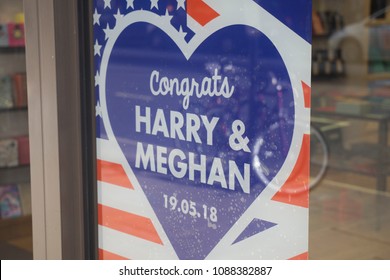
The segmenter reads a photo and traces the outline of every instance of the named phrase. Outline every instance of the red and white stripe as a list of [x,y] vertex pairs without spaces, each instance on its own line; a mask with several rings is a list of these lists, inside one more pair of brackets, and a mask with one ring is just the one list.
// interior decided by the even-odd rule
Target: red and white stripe
[[131,178],[126,170],[121,152],[115,142],[101,139],[97,139],[97,154],[98,204],[99,259],[162,259],[176,257],[168,252],[156,228],[155,224],[149,203],[145,199],[143,193],[135,189],[129,178]]

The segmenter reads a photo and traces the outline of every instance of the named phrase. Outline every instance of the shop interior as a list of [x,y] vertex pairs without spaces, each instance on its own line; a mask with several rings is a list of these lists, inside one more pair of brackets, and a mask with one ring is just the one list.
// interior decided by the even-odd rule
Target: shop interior
[[32,227],[31,204],[29,143],[28,130],[27,96],[24,27],[23,0],[0,0],[0,7],[0,259],[32,259]]
[[312,145],[311,176],[315,177],[323,161],[323,155],[327,154],[325,174],[322,179],[310,192],[310,227],[309,250],[311,259],[390,259],[390,212],[388,206],[390,201],[389,178],[390,157],[388,125],[390,114],[390,1],[382,0],[313,0],[312,105],[311,125],[319,130],[327,148],[326,153],[320,151],[316,156],[316,144]]
[[[312,109],[311,174],[309,236],[309,259],[358,259],[373,260],[390,259],[390,155],[389,140],[390,102],[390,0],[313,0],[312,41]],[[0,259],[33,259],[31,201],[28,135],[27,94],[24,31],[23,0],[0,0]]]

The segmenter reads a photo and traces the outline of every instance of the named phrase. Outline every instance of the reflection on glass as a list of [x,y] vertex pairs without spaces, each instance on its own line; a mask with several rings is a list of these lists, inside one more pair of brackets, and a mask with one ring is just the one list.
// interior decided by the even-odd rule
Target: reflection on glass
[[[311,193],[311,208],[310,239],[311,257],[318,259],[390,259],[390,209],[386,206],[390,201],[389,181],[390,153],[388,138],[388,125],[390,118],[390,7],[388,1],[336,1],[314,0],[313,5],[312,122],[312,126],[317,128],[327,147],[328,159],[326,174]],[[317,158],[312,157],[311,164],[312,173],[322,167]]]

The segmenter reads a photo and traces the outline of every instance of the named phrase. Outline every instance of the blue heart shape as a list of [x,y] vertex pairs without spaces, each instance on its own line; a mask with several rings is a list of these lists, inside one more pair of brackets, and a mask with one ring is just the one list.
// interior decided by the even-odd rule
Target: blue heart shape
[[[165,33],[155,26],[145,23],[136,23],[129,26],[121,33],[114,46],[107,66],[106,87],[107,108],[113,132],[120,146],[177,254],[180,259],[204,259],[277,174],[285,161],[289,150],[293,132],[295,112],[293,94],[289,77],[284,63],[278,52],[270,40],[260,32],[252,28],[244,26],[231,26],[220,30],[212,35],[198,47],[190,59],[186,60],[181,51]],[[151,145],[155,158],[157,146],[166,148],[166,154],[175,149],[182,151],[186,157],[181,161],[185,164],[188,160],[189,154],[195,155],[195,159],[198,163],[202,154],[208,157],[204,166],[207,177],[210,173],[214,158],[220,158],[228,188],[223,187],[220,182],[206,183],[201,179],[200,172],[194,171],[194,178],[189,178],[188,165],[186,174],[182,179],[175,178],[167,167],[166,175],[153,171],[150,165],[136,165],[137,143],[142,143],[143,149],[147,150],[147,145]],[[213,132],[213,143],[209,146],[206,141],[207,132],[203,126],[199,130],[200,142],[181,140],[176,135],[175,140],[159,132],[154,135],[145,133],[146,125],[141,123],[141,132],[137,132],[135,118],[137,105],[142,114],[146,114],[145,108],[150,108],[151,122],[152,127],[157,110],[161,109],[168,124],[173,110],[185,118],[190,114],[197,116],[203,115],[210,120],[214,117],[220,118]],[[187,110],[183,109],[183,96],[155,96],[151,93],[150,82],[152,72],[157,70],[161,77],[176,78],[180,81],[187,78],[199,81],[206,77],[211,77],[215,71],[234,88],[233,96],[229,98],[215,96],[199,98],[192,96]],[[232,125],[235,120],[240,120],[245,124],[246,130],[243,136],[249,139],[248,147],[253,152],[234,151],[229,144],[229,137],[233,134]],[[239,180],[235,180],[234,189],[229,182],[229,161],[233,162],[244,175],[244,165],[250,165],[250,176],[249,193],[240,184]],[[262,166],[255,165],[252,159],[256,156]],[[254,148],[261,142],[261,150]],[[177,157],[174,164],[177,168]]]

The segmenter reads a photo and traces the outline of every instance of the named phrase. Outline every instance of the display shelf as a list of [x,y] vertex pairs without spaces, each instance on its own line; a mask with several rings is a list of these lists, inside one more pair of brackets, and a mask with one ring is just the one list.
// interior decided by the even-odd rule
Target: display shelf
[[30,166],[28,165],[20,165],[22,166],[12,167],[8,167],[0,168],[0,185],[16,184],[25,183],[29,183],[30,181]]
[[319,40],[323,39],[322,40],[330,39],[329,38],[333,33],[331,34],[320,34],[322,35],[318,34],[313,34],[312,37],[313,40],[317,39]]
[[367,27],[374,27],[381,26],[385,25],[386,26],[390,25],[390,21],[389,19],[385,19],[381,20],[377,19],[378,20],[369,20],[366,24]]
[[[358,119],[362,120],[378,122],[382,122],[386,123],[390,121],[390,112],[388,113],[378,112],[380,113],[370,112],[357,114],[336,112],[336,107],[320,107],[316,108],[312,108],[312,113],[314,116],[321,117],[330,117],[334,118],[336,117],[341,118]],[[349,95],[344,95],[347,96]]]
[[367,76],[369,81],[381,80],[385,80],[390,79],[390,72],[382,72],[378,73],[369,73]]
[[334,81],[335,80],[340,80],[345,79],[346,75],[345,73],[341,74],[334,74],[324,75],[312,76],[312,81],[317,82],[326,81],[326,82],[330,80]]
[[20,223],[24,221],[27,221],[31,219],[31,215],[26,215],[24,216],[12,218],[1,219],[0,217],[0,232],[3,227],[7,227],[9,225],[14,225]]
[[0,219],[0,240],[6,240],[19,237],[26,236],[30,234],[31,234],[32,222],[32,218],[31,214],[27,215],[21,216],[20,217],[4,219]]
[[0,108],[0,113],[14,112],[21,111],[27,111],[27,107],[12,107],[10,108]]
[[31,165],[27,164],[23,164],[21,165],[11,166],[7,166],[1,167],[0,165],[0,170],[5,169],[15,169],[28,167]]
[[[1,78],[5,77],[10,81],[0,90],[11,102],[4,103],[4,105],[14,105],[10,108],[0,108],[0,140],[14,140],[19,141],[23,136],[28,138],[28,117],[27,98],[25,94],[21,95],[21,92],[25,93],[27,87],[24,79],[22,84],[20,78],[15,76],[20,76],[26,72],[26,49],[23,42],[14,40],[18,39],[12,31],[8,33],[8,40],[4,36],[4,31],[2,34],[0,50],[0,74]],[[27,237],[31,238],[32,233],[31,198],[30,165],[25,161],[20,159],[18,153],[18,162],[22,163],[21,165],[13,166],[0,167],[0,186],[4,187],[17,186],[21,209],[21,216],[17,213],[17,217],[0,219],[0,241],[5,241]],[[8,31],[12,28],[7,24],[22,23],[23,4],[23,0],[2,0],[0,3],[0,24],[7,25]],[[12,255],[12,252],[3,251],[2,256]],[[5,154],[4,161],[8,152],[4,151]],[[28,251],[32,251],[32,246]],[[8,215],[3,212],[4,216]],[[8,84],[12,84],[10,88]]]
[[16,47],[12,47],[6,46],[8,47],[1,46],[0,49],[0,53],[25,53],[25,48],[24,46]]

